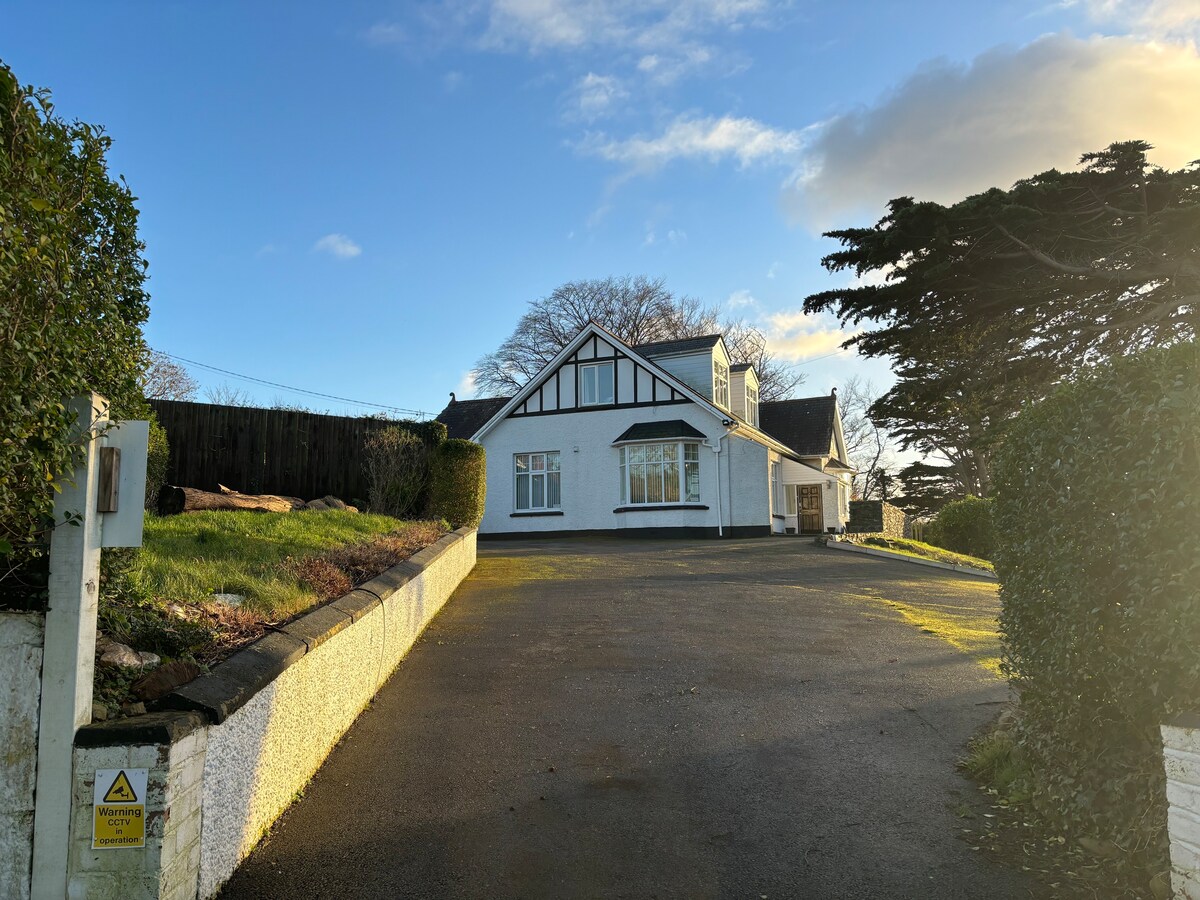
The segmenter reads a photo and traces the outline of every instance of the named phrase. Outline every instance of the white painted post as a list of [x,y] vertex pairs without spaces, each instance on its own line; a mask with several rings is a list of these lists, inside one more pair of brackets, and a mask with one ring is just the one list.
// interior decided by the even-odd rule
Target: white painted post
[[[73,740],[77,729],[91,721],[100,559],[102,538],[101,514],[97,511],[99,441],[89,437],[85,443],[83,459],[73,475],[73,482],[64,482],[54,504],[54,523],[63,523],[69,515],[82,517],[78,524],[58,524],[51,541],[48,607],[45,622],[45,647],[38,746],[32,882],[32,900],[62,900],[66,895],[70,821],[71,817]],[[107,401],[95,394],[72,399],[69,406],[76,415],[75,432],[81,438],[107,423]]]

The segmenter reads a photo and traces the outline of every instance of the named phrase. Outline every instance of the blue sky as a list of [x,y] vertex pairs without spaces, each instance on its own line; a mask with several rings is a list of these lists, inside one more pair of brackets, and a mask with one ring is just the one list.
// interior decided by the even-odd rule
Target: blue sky
[[[157,349],[221,368],[335,395],[437,413],[452,389],[468,395],[471,364],[509,334],[526,303],[568,280],[626,274],[661,276],[674,291],[699,297],[759,323],[778,352],[809,374],[802,393],[823,393],[855,373],[886,384],[887,363],[833,353],[843,336],[834,323],[800,315],[803,296],[848,279],[824,272],[818,260],[835,246],[820,230],[875,221],[888,197],[909,194],[946,201],[1053,166],[1072,167],[1080,153],[1133,137],[1156,143],[1160,163],[1175,166],[1200,155],[1200,4],[1193,0],[1076,0],[1072,2],[866,2],[491,0],[437,3],[9,3],[0,26],[0,55],[24,82],[51,88],[60,115],[105,125],[114,140],[110,161],[138,195],[153,299],[147,339]],[[192,368],[202,386],[229,383],[268,405],[278,398],[336,412],[367,412]]]

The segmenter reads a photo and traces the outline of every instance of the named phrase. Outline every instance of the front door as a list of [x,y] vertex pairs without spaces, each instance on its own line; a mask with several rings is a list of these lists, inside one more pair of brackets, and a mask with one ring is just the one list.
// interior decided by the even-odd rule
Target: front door
[[801,534],[818,534],[824,532],[822,506],[821,485],[799,485],[798,491],[799,530]]

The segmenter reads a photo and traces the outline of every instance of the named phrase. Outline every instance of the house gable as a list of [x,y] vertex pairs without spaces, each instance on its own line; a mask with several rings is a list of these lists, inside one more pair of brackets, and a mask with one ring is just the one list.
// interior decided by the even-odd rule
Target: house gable
[[[725,418],[725,413],[689,386],[594,323],[590,323],[525,386],[485,423],[473,437],[478,442],[501,421],[509,418],[516,419],[570,413],[694,403],[716,418]],[[612,402],[581,403],[586,368],[597,365],[611,366]]]

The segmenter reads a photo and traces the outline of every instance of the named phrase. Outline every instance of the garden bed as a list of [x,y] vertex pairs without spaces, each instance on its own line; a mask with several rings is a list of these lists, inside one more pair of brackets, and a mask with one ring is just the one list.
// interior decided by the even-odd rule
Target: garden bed
[[147,514],[143,547],[135,551],[106,551],[99,621],[98,660],[114,641],[158,658],[143,668],[97,664],[95,690],[98,716],[143,713],[137,704],[154,701],[153,690],[137,689],[136,680],[152,672],[159,661],[193,663],[186,670],[197,674],[310,609],[342,595],[437,541],[449,530],[445,522],[407,522],[386,516],[330,510],[289,513],[207,512],[162,518]]

